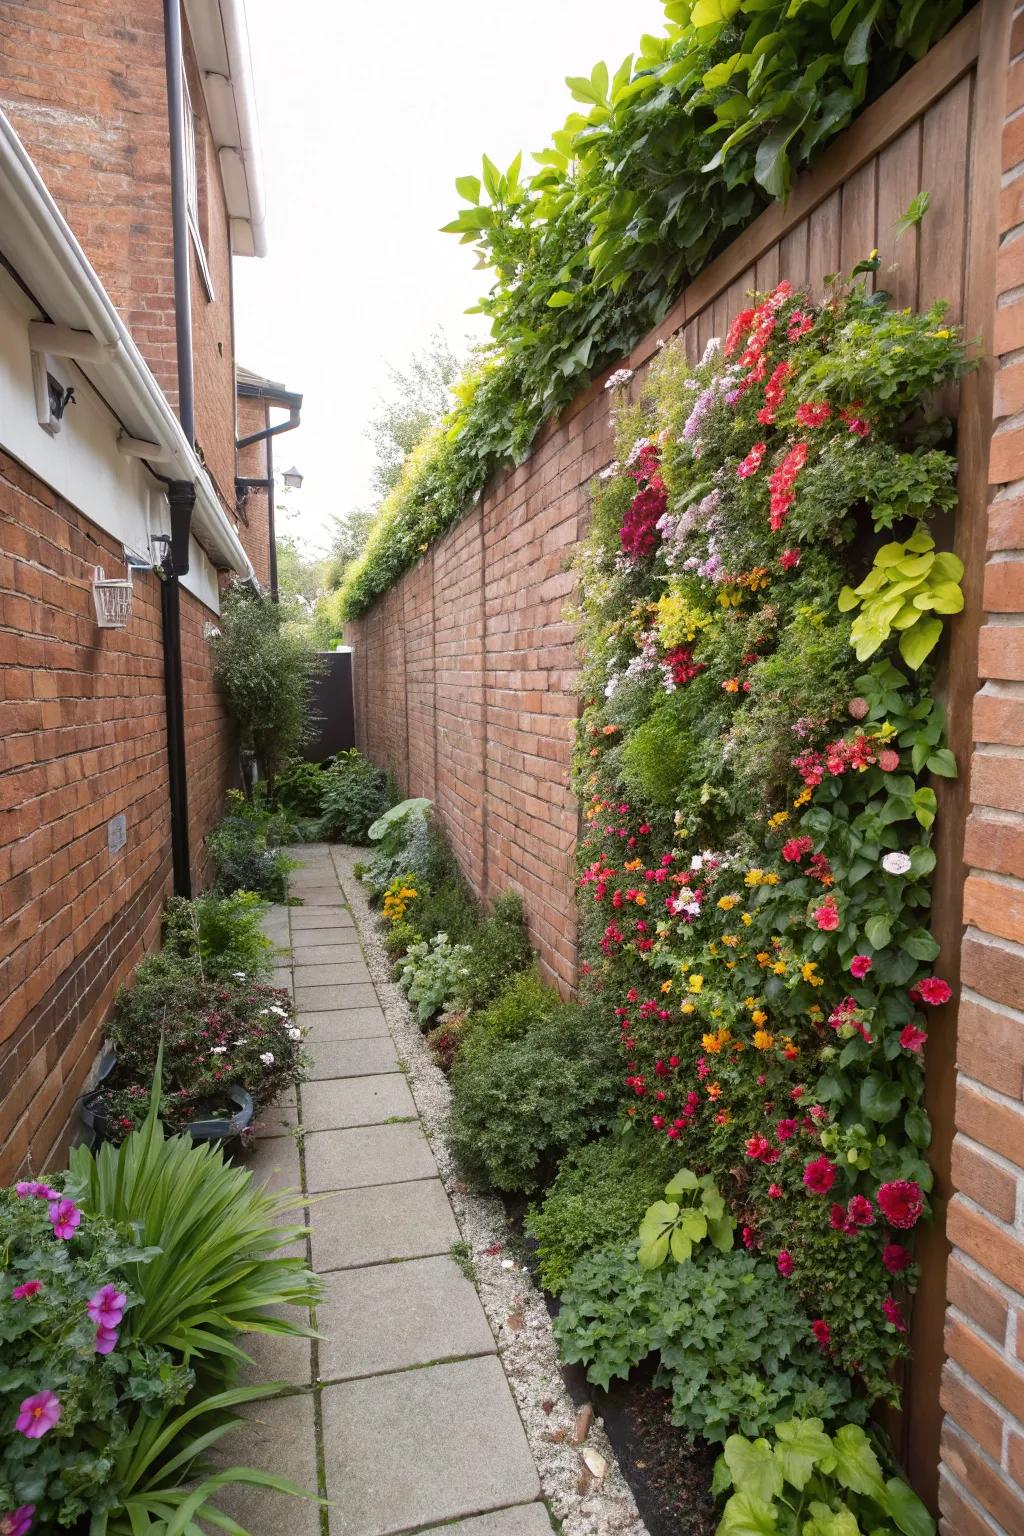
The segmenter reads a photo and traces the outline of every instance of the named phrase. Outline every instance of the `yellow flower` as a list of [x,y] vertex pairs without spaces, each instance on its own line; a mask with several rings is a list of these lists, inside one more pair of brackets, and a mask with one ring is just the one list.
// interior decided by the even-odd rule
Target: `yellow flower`
[[753,921],[752,914],[745,912],[740,915],[740,921],[747,926],[751,925]]
[[734,894],[727,894],[719,899],[717,904],[720,909],[727,912],[732,910],[732,908],[738,904],[740,897]]
[[704,1049],[710,1053],[719,1053],[721,1049],[721,1044],[718,1037],[718,1032],[714,1033],[706,1033],[702,1035],[702,1045]]
[[780,811],[769,818],[769,826],[773,828],[777,828],[789,820],[789,813],[786,811]]
[[751,868],[746,874],[744,878],[744,883],[749,887],[756,887],[763,883],[764,877],[764,871],[759,868]]
[[755,957],[758,964],[762,966],[762,967],[770,963],[771,957],[769,953],[763,951],[757,953]]
[[687,1015],[692,1014],[695,1010],[695,1005],[691,1002],[687,1001],[682,1004],[680,1008],[680,1013]]
[[806,786],[800,792],[793,803],[794,808],[799,808],[808,803],[812,799],[813,791],[810,786]]
[[691,974],[688,981],[689,990],[695,994],[699,994],[702,990],[704,979],[703,975],[699,974]]
[[671,979],[668,979],[661,984],[660,990],[662,994],[666,994],[670,992],[673,984]]
[[787,967],[785,962],[781,960],[775,962],[772,966],[773,973],[777,975],[785,975]]
[[756,1006],[756,1001],[753,996],[749,996],[744,999],[744,1007],[752,1008]]
[[645,906],[647,903],[646,895],[642,892],[638,892],[634,899],[636,905],[641,906]]
[[735,948],[739,942],[738,936],[730,934],[727,934],[722,936],[722,943],[728,947]]
[[773,871],[765,875],[763,883],[766,885],[773,887],[779,883],[779,875]]
[[758,1029],[753,1036],[753,1044],[756,1049],[760,1051],[765,1051],[771,1049],[774,1044],[774,1036],[766,1030]]
[[624,865],[624,870],[632,872],[643,867],[643,860],[639,858],[635,858],[626,862]]
[[709,1099],[716,1100],[721,1096],[721,1086],[716,1082],[706,1085],[706,1093]]
[[755,1008],[752,1014],[752,1022],[759,1027],[767,1023],[768,1015],[763,1009]]

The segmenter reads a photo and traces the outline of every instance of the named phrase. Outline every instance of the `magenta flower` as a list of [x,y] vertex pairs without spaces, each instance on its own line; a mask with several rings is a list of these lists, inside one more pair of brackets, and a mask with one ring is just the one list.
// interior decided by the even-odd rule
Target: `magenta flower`
[[87,1309],[90,1318],[99,1328],[109,1330],[116,1329],[122,1321],[126,1303],[126,1295],[118,1290],[112,1283],[107,1283],[88,1300]]
[[786,1250],[781,1250],[778,1255],[776,1261],[776,1266],[779,1273],[784,1277],[788,1277],[792,1275],[794,1267],[794,1262],[790,1253]]
[[836,1167],[827,1157],[821,1156],[806,1163],[803,1176],[803,1181],[807,1189],[814,1194],[824,1194],[830,1191],[835,1181],[836,1175]]
[[6,1514],[0,1515],[0,1536],[25,1536],[32,1526],[35,1512],[35,1505],[24,1505]]
[[[30,1298],[34,1297],[42,1288],[42,1283],[37,1280],[30,1280],[14,1288],[11,1293],[12,1299],[16,1300]],[[1,1531],[0,1536],[4,1536]]]
[[59,1239],[70,1240],[81,1222],[81,1212],[71,1199],[59,1198],[50,1203],[48,1211],[54,1234]]
[[899,1274],[909,1267],[912,1262],[912,1257],[909,1251],[901,1244],[894,1242],[890,1242],[885,1245],[882,1255],[883,1265],[890,1274]]
[[883,1303],[882,1310],[888,1322],[900,1332],[907,1332],[907,1325],[900,1304],[893,1297],[888,1296]]
[[913,1228],[924,1211],[924,1196],[919,1186],[914,1180],[895,1180],[880,1186],[876,1197],[878,1205],[890,1226],[905,1230]]
[[927,1032],[908,1022],[902,1030],[899,1037],[899,1044],[905,1049],[919,1054],[928,1040]]
[[829,1326],[822,1318],[812,1321],[811,1327],[813,1334],[823,1352],[829,1350],[831,1339],[831,1334]]
[[95,1352],[101,1355],[107,1355],[116,1347],[119,1335],[117,1328],[100,1325],[96,1329],[95,1344]]
[[851,1220],[858,1227],[873,1225],[875,1218],[872,1202],[868,1198],[862,1195],[854,1195],[850,1200],[848,1206],[848,1214]]
[[854,978],[859,980],[864,978],[872,968],[872,960],[870,956],[864,955],[855,955],[851,961],[849,969]]
[[47,1388],[25,1399],[21,1402],[15,1428],[27,1438],[36,1439],[40,1438],[56,1425],[61,1416],[62,1409],[58,1397]]
[[19,1198],[36,1197],[51,1200],[60,1200],[60,1193],[44,1183],[36,1181],[21,1181],[15,1185],[15,1192]]

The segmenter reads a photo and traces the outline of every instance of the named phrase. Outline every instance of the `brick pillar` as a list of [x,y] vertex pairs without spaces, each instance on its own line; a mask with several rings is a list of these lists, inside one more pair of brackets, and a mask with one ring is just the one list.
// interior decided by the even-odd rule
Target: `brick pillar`
[[1019,6],[1010,26],[1003,117],[994,341],[994,429],[987,468],[991,493],[979,652],[979,690],[974,700],[970,803],[965,845],[964,935],[958,1027],[956,1128],[952,1172],[956,1193],[950,1203],[946,1228],[953,1249],[949,1264],[940,1503],[942,1536],[1011,1536],[1024,1531],[1024,975],[1024,139],[1024,6]]

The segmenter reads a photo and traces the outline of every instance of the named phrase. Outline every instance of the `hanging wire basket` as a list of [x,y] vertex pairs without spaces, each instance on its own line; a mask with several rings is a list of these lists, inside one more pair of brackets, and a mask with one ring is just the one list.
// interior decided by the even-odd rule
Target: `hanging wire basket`
[[103,567],[96,566],[92,584],[97,624],[100,628],[122,629],[126,627],[132,611],[133,591],[130,569],[127,578],[117,579],[106,577]]

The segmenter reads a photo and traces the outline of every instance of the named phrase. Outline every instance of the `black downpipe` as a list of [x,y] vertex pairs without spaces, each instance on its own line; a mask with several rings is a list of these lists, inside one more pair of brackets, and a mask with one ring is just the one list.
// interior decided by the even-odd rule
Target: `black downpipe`
[[[161,595],[173,878],[175,895],[192,896],[189,836],[179,576],[188,572],[190,523],[196,488],[190,482],[173,482],[168,489],[171,512],[171,538],[162,567]],[[174,284],[179,421],[190,447],[195,445],[194,386],[184,143],[183,51],[180,0],[163,0],[170,155]]]
[[275,491],[273,437],[268,435],[266,442],[266,454],[268,485],[267,496],[270,592],[271,598],[275,603],[278,599],[278,575],[275,524]]

